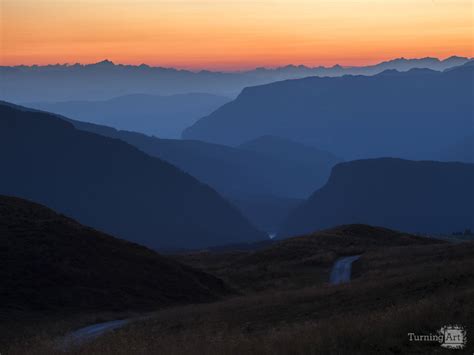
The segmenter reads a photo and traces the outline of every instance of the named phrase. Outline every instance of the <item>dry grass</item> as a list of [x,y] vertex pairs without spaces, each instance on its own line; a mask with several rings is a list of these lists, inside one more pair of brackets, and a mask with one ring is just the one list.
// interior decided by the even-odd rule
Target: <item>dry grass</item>
[[308,235],[281,240],[267,247],[256,250],[247,250],[227,252],[201,252],[178,255],[174,257],[179,261],[212,274],[224,280],[235,289],[239,290],[243,293],[282,290],[294,290],[323,284],[327,282],[332,265],[338,257],[348,255],[355,255],[383,248],[413,245],[429,245],[442,242],[438,240],[432,240],[383,228],[364,225],[346,225]]
[[[359,275],[351,284],[334,287],[324,286],[303,288],[299,290],[267,292],[238,297],[214,303],[171,308],[158,312],[150,319],[136,323],[73,350],[74,354],[214,354],[383,354],[426,354],[449,353],[435,343],[409,343],[407,333],[412,332],[423,334],[433,333],[444,325],[458,323],[467,327],[469,333],[474,327],[474,243],[460,245],[433,245],[400,247],[367,252],[357,266]],[[51,347],[52,341],[47,339],[40,340],[25,347],[11,348],[11,354],[54,354],[55,350]],[[472,340],[468,345],[472,354]]]
[[[437,343],[409,343],[407,335],[408,331],[423,334],[434,332],[443,325],[454,322],[472,326],[472,300],[474,296],[473,291],[466,291],[456,296],[440,300],[435,296],[406,305],[393,306],[383,310],[369,312],[365,314],[351,314],[347,316],[339,316],[318,320],[298,322],[293,324],[284,324],[255,331],[245,328],[228,328],[226,323],[222,323],[175,327],[161,326],[149,323],[133,325],[122,331],[106,335],[92,343],[73,350],[71,354],[168,354],[172,355],[191,354],[201,355],[210,354],[236,355],[247,354],[366,354],[420,354],[451,353],[441,349]],[[23,348],[12,349],[11,354],[61,354],[54,350],[54,341],[50,339],[40,341],[36,340]],[[470,311],[453,317],[452,309]]]

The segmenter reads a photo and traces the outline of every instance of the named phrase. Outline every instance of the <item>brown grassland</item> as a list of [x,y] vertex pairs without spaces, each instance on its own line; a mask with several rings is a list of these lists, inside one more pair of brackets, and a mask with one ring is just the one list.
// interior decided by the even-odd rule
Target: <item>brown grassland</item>
[[[124,328],[105,335],[91,342],[68,350],[74,354],[256,354],[452,354],[435,342],[409,342],[408,333],[427,334],[434,333],[444,325],[461,324],[470,332],[474,327],[474,242],[458,244],[436,243],[404,235],[402,243],[386,242],[366,242],[356,246],[345,236],[348,230],[340,232],[339,248],[324,236],[316,244],[320,245],[327,243],[325,253],[334,257],[315,257],[314,284],[310,285],[307,276],[299,280],[298,270],[311,259],[310,236],[290,240],[261,251],[251,252],[237,252],[232,256],[183,255],[176,257],[213,272],[239,287],[240,294],[217,302],[174,307],[155,312],[147,319],[134,322]],[[324,266],[340,255],[347,255],[355,252],[364,254],[354,265],[353,280],[350,284],[331,286],[326,283],[329,268]],[[59,354],[56,337],[47,333],[19,342],[9,349],[8,354]],[[288,268],[288,273],[278,282],[268,283],[268,264],[276,265],[276,271]],[[231,267],[241,263],[250,269],[242,273]],[[467,349],[456,352],[472,354],[473,346],[469,339]],[[261,282],[248,276],[257,271],[265,281]],[[290,243],[288,253],[281,253],[284,243]],[[298,282],[288,282],[292,273]],[[291,250],[300,252],[287,259]],[[306,244],[302,249],[299,243]]]

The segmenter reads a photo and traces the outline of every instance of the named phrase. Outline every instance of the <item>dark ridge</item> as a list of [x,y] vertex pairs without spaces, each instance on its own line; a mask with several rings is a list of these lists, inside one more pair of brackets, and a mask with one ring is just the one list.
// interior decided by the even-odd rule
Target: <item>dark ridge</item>
[[51,114],[22,110],[6,104],[0,104],[0,163],[2,167],[0,178],[0,194],[13,195],[29,199],[44,204],[85,224],[128,240],[155,248],[192,248],[246,242],[265,239],[265,235],[257,230],[242,216],[240,212],[211,188],[166,162],[150,156],[122,141],[75,129],[73,125]]
[[380,159],[362,160],[342,163],[334,167],[328,182],[324,187],[318,190],[292,213],[281,229],[280,234],[286,236],[311,232],[343,224],[361,223],[381,226],[414,233],[443,234],[450,234],[456,231],[474,227],[474,164],[456,163],[446,163],[430,161],[414,161],[386,158]]
[[0,274],[2,281],[0,288],[0,313],[31,312],[60,312],[63,316],[74,312],[101,311],[119,311],[155,309],[172,304],[212,301],[230,293],[230,289],[219,279],[159,255],[155,252],[139,245],[115,238],[80,224],[41,205],[14,197],[0,196]]

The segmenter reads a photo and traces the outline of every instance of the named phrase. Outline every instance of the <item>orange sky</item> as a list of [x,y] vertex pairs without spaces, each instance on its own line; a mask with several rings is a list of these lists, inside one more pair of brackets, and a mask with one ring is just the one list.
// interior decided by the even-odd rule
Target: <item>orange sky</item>
[[4,65],[64,63],[92,63],[107,58],[117,63],[146,64],[185,68],[234,69],[292,64],[318,65],[362,65],[402,56],[410,57],[462,55],[472,57],[474,36],[474,0],[262,0],[258,1],[242,0],[64,0],[0,0],[0,40],[0,63]]

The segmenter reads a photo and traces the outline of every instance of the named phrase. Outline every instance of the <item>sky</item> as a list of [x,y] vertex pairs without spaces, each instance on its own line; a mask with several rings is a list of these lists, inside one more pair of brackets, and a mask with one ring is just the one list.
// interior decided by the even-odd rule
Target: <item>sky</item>
[[263,66],[272,67],[291,64],[316,65],[365,65],[399,57],[411,58],[428,56],[444,58],[453,55],[473,57],[474,35],[474,0],[262,0],[258,1],[242,0],[63,0],[0,0],[0,65],[75,63],[93,63],[106,59],[125,64],[141,64],[192,69],[238,70]]

